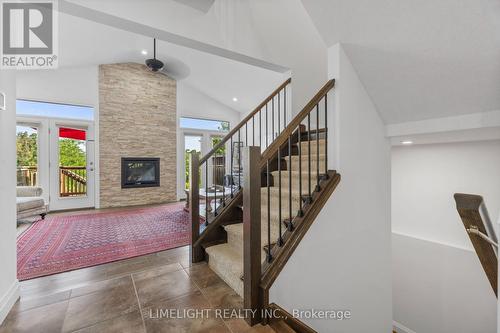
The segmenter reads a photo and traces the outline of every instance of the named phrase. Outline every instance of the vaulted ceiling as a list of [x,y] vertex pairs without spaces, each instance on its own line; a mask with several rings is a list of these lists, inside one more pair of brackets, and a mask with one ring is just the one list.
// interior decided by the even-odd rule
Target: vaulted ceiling
[[301,0],[328,47],[342,41],[346,51],[365,86],[387,124],[489,111],[500,110],[500,0],[459,1],[455,0],[379,0]]
[[[245,113],[252,110],[280,84],[284,81],[284,73],[265,69],[193,49],[162,41],[158,41],[157,57],[165,62],[166,72],[177,80],[181,80],[217,101],[237,111]],[[127,62],[144,63],[144,60],[153,56],[153,39],[145,36],[63,13],[59,13],[59,67],[65,67],[86,66],[110,63]],[[140,54],[142,50],[148,50],[148,55]],[[239,101],[232,101],[235,96]]]

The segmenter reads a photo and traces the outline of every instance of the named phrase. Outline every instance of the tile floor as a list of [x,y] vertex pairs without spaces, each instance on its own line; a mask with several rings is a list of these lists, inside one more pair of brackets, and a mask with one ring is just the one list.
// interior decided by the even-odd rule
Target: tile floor
[[[242,299],[203,263],[191,265],[189,258],[189,247],[182,247],[153,254],[21,282],[21,297],[0,327],[0,333],[35,332],[47,333],[68,332],[92,332],[121,333],[166,332],[173,333],[182,332],[251,333],[274,332],[270,327],[262,326],[249,327],[243,319],[222,319],[214,315],[214,309],[242,309]],[[158,311],[167,309],[213,309],[209,316],[197,319],[158,318]]]

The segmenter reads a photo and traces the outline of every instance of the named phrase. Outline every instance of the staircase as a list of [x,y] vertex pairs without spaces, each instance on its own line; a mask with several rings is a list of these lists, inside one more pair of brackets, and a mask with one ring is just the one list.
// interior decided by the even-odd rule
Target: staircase
[[[287,229],[287,220],[283,217],[289,217],[289,209],[291,204],[293,215],[297,213],[300,207],[301,197],[299,190],[299,182],[292,182],[292,192],[289,191],[289,179],[298,180],[299,171],[289,171],[291,166],[291,170],[298,170],[299,160],[299,155],[282,156],[286,164],[286,169],[281,171],[281,191],[279,185],[279,171],[271,171],[272,185],[261,187],[261,243],[265,244],[270,232],[271,246],[274,246],[280,237],[279,225],[281,220],[283,231]],[[209,258],[209,266],[215,272],[243,298],[243,223],[222,226],[227,234],[227,243],[211,246],[205,248]],[[324,161],[325,157],[325,139],[320,139],[318,144],[315,140],[301,142],[302,152],[307,151],[310,142],[312,148],[311,153],[311,185],[313,189],[316,185],[317,175],[316,171],[317,156],[322,163],[320,167],[321,176],[325,173]],[[301,163],[304,167],[300,174],[304,185],[302,189],[302,197],[307,196],[309,192],[308,154],[303,154]],[[266,262],[268,247],[263,244],[261,252],[261,258],[262,264]],[[321,154],[317,155],[316,144],[319,148]],[[293,148],[299,148],[297,143]],[[281,200],[281,215],[279,210]]]
[[[287,92],[291,82],[290,78],[279,87],[239,124],[208,154],[199,160],[196,154],[191,155],[190,188],[190,211],[192,227],[192,262],[207,260],[210,268],[215,272],[244,299],[245,308],[260,310],[271,308],[268,299],[268,291],[322,208],[340,181],[340,175],[328,168],[328,93],[334,88],[334,80],[329,81],[293,119],[288,108]],[[246,319],[249,324],[268,323],[276,330],[282,332],[312,332],[299,322],[278,320],[259,317]],[[211,163],[218,154],[225,154],[228,158],[226,174],[230,184],[215,184]],[[205,193],[212,191],[213,195],[201,201],[196,194],[201,190]],[[208,200],[212,200],[213,211],[207,210]]]

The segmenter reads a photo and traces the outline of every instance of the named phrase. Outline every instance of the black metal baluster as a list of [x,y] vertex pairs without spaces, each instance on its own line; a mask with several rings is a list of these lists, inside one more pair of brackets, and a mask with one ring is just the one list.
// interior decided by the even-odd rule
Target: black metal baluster
[[[288,169],[288,173],[289,177],[288,176],[289,186],[289,213],[288,230],[291,231],[293,230],[293,226],[292,221],[293,221],[292,212],[292,170],[291,161],[290,161]],[[292,155],[292,152],[291,135],[289,135],[288,140],[288,149],[289,159]]]
[[319,146],[319,102],[316,106],[316,142],[317,148],[316,146],[317,162],[316,170],[317,172],[317,183],[315,189],[316,192],[319,192],[321,190],[320,183],[320,165]]
[[[298,139],[299,159],[298,157],[299,164],[298,168],[299,172],[299,210],[297,215],[300,217],[303,217],[304,213],[303,214],[302,203],[302,162],[301,164],[302,158],[302,151],[301,138],[302,140],[301,124],[299,124],[298,129]],[[291,161],[291,155],[290,158],[290,165],[292,164]]]
[[266,104],[266,148],[267,148],[269,144],[268,143],[268,104]]
[[262,150],[262,108],[259,112],[259,145],[261,148],[261,152]]
[[216,170],[217,154],[218,153],[214,152],[214,156],[212,158],[212,163],[213,173],[212,171],[213,177],[213,181],[212,181],[214,188],[214,217],[217,216],[217,197]]
[[273,142],[275,138],[274,133],[275,135],[274,130],[274,120],[275,116],[274,109],[274,96],[272,99],[272,138]]
[[252,145],[255,146],[255,116],[256,115],[252,116]]
[[208,164],[209,160],[207,159],[205,163],[206,167],[205,174],[205,205],[206,203],[205,210],[205,226],[207,226],[209,225],[208,216],[208,208],[209,204],[208,193]]
[[231,134],[230,141],[230,163],[230,180],[231,192],[230,197],[233,198],[234,196],[234,187],[233,168],[233,137]]
[[281,109],[280,96],[280,92],[278,92],[278,136],[281,132],[281,128],[280,121],[281,115],[280,117]]
[[328,125],[327,120],[328,122],[327,109],[327,95],[325,95],[325,171],[324,178],[327,179],[328,179]]
[[287,122],[286,101],[286,90],[287,86],[285,86],[284,89],[284,128],[286,128]]
[[307,116],[308,128],[308,199],[307,197],[308,203],[311,203],[312,199],[311,174],[311,132],[310,115],[310,111]]
[[238,189],[241,190],[241,174],[242,170],[241,163],[241,139],[240,128],[238,131]]
[[[223,162],[223,166],[221,174],[222,174],[222,189],[223,193],[222,200],[222,207],[224,208],[226,205],[225,184],[224,180],[226,173],[226,158],[227,154],[226,153],[226,149],[224,149]],[[224,148],[226,147],[226,143],[224,143]]]
[[269,264],[272,260],[271,251],[271,234],[270,213],[270,208],[271,204],[270,199],[270,179],[269,164],[269,160],[267,160],[266,163],[267,186],[267,228],[268,226],[267,233],[268,248],[267,255],[267,261]]
[[278,194],[279,198],[278,207],[279,211],[278,216],[279,216],[278,220],[279,228],[278,247],[283,245],[282,232],[282,222],[283,224],[282,217],[282,201],[281,196],[282,192],[281,181],[281,147],[279,147],[278,150],[278,179],[279,177],[278,184]]

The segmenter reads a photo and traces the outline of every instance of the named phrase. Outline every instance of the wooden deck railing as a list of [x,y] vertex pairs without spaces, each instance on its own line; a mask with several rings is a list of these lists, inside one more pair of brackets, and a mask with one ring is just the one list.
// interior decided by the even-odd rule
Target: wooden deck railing
[[[87,191],[87,171],[85,166],[59,166],[60,194],[61,197],[66,197],[86,195]],[[17,186],[38,186],[38,170],[37,166],[22,166],[17,168]]]
[[37,166],[19,166],[21,167],[17,167],[17,186],[36,186],[37,184],[37,179],[38,171]]
[[77,196],[82,195],[86,195],[87,191],[87,171],[85,166],[66,166],[64,167],[60,167],[60,173],[59,171],[60,179],[60,196],[63,197]]

